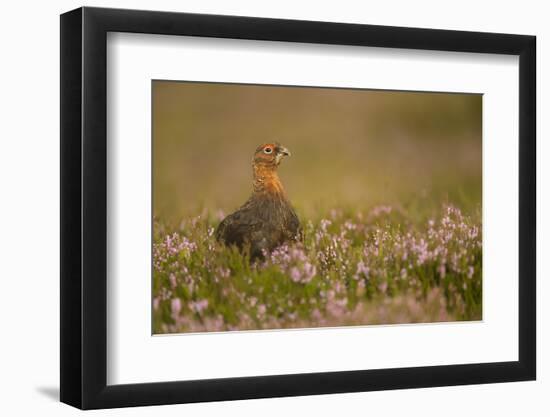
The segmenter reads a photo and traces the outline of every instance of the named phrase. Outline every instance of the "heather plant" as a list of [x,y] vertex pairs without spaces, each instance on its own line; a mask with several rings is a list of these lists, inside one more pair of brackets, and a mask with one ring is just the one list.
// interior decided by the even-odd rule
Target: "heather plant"
[[214,231],[224,213],[203,213],[176,226],[167,225],[155,218],[153,250],[153,333],[165,333],[312,327],[476,320],[482,319],[482,242],[480,213],[466,215],[455,206],[445,205],[436,211],[433,217],[410,215],[406,209],[389,206],[377,206],[367,211],[332,210],[315,220],[303,221],[304,239],[301,243],[283,245],[252,263],[247,253],[220,244],[215,240]]

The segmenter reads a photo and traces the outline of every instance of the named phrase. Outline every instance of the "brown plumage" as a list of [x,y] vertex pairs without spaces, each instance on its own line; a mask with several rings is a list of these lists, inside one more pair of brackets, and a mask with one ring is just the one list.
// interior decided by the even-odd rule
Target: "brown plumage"
[[263,257],[263,252],[269,252],[286,242],[299,239],[301,231],[299,220],[290,203],[277,173],[277,169],[283,157],[291,155],[289,151],[278,143],[270,143],[259,146],[256,150],[252,161],[253,171],[253,192],[247,202],[235,212],[227,216],[219,225],[216,231],[216,238],[227,245],[235,245],[241,250],[249,248],[251,259]]

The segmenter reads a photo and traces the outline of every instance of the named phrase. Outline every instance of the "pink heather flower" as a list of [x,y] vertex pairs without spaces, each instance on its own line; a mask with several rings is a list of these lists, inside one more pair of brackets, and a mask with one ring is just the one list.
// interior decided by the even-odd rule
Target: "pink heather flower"
[[428,259],[429,257],[428,246],[427,242],[423,239],[420,239],[420,241],[417,245],[413,243],[413,250],[416,252],[417,256],[417,262],[419,266],[423,265]]
[[390,214],[392,210],[392,207],[390,206],[385,206],[381,205],[383,206],[377,206],[372,209],[370,213],[372,215],[370,216],[376,217],[380,216],[382,214]]
[[347,301],[348,303],[347,297],[344,297],[344,298],[336,300],[335,303],[342,308],[348,307],[347,306]]
[[356,229],[357,227],[357,225],[348,220],[344,223],[344,225],[343,226],[345,230],[351,231]]
[[344,306],[343,306],[341,302],[337,302],[334,300],[329,300],[329,301],[326,306],[326,309],[330,316],[335,317],[335,318],[340,317],[344,315],[346,310]]
[[160,255],[165,252],[169,256],[175,256],[184,251],[188,253],[193,252],[197,247],[196,243],[192,242],[185,237],[180,237],[176,232],[171,235],[167,235],[162,243],[161,243],[155,247],[155,257],[159,255],[163,262],[167,260],[166,256]]
[[208,306],[208,299],[204,299],[194,302],[193,301],[189,303],[189,306],[191,310],[199,314],[201,314]]
[[216,272],[222,278],[227,278],[230,276],[231,272],[229,268],[227,268],[219,267]]
[[322,317],[322,315],[320,311],[316,308],[312,311],[311,315],[314,320],[319,321]]
[[181,301],[179,298],[175,298],[171,300],[171,305],[172,317],[174,317],[174,318],[178,316],[181,310]]
[[356,273],[359,277],[359,275],[363,275],[366,278],[368,278],[369,273],[369,269],[362,260],[357,264],[357,268]]
[[296,267],[292,267],[290,270],[290,276],[293,282],[299,282],[301,279],[301,274],[298,268]]
[[316,272],[316,267],[309,262],[305,262],[303,268],[303,275],[302,282],[306,283],[310,282],[313,277],[315,276]]
[[344,292],[346,288],[345,287],[342,283],[341,281],[337,281],[334,285],[333,287],[335,291],[335,292],[339,294]]
[[326,219],[322,219],[320,223],[321,230],[324,232],[328,231],[327,230],[327,227],[331,225],[333,223],[330,220]]
[[260,304],[257,309],[259,314],[262,315],[266,313],[266,306],[264,304]]
[[474,268],[473,266],[469,266],[468,269],[467,276],[470,280],[473,276],[474,272]]
[[172,288],[175,288],[177,284],[176,277],[174,273],[170,273],[169,278],[170,283]]

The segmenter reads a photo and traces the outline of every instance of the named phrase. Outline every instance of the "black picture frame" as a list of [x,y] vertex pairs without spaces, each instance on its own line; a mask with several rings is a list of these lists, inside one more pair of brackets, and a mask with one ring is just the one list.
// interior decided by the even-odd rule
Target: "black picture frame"
[[[61,307],[61,401],[79,408],[88,409],[319,394],[534,380],[536,376],[536,146],[535,140],[536,76],[536,38],[531,36],[395,27],[164,12],[93,8],[84,7],[61,15]],[[328,44],[515,55],[519,58],[519,361],[505,362],[265,376],[119,385],[107,386],[107,303],[107,172],[106,49],[108,32],[120,32]]]

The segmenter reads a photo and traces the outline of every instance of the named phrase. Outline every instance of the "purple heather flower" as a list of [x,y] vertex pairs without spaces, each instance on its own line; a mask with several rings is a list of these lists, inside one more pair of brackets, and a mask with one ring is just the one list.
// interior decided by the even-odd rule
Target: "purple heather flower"
[[363,275],[366,278],[368,278],[369,274],[369,269],[362,260],[357,264],[357,268],[356,272],[357,276]]
[[292,267],[290,270],[290,275],[291,279],[295,282],[300,282],[301,278],[301,274],[298,268],[296,267]]
[[174,273],[170,273],[169,278],[170,284],[172,288],[175,288],[177,285],[176,275]]
[[174,318],[178,316],[181,310],[181,301],[179,298],[175,298],[171,300],[171,307],[172,317]]
[[328,231],[327,230],[327,227],[331,225],[332,224],[331,220],[326,219],[322,219],[320,223],[321,230],[324,232]]
[[199,314],[201,314],[208,306],[208,300],[204,299],[195,302],[193,301],[189,303],[189,306],[191,310]]

